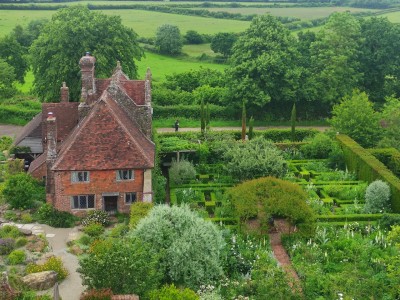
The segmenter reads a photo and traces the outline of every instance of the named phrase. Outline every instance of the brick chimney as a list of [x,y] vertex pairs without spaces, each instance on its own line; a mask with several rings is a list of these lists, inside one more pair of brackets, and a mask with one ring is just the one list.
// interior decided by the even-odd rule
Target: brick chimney
[[60,97],[60,102],[69,102],[69,88],[67,87],[65,82],[63,82],[63,84],[60,90],[61,98]]
[[46,189],[47,199],[53,203],[55,195],[54,173],[51,169],[57,157],[57,128],[56,119],[52,112],[49,112],[46,120],[47,124],[47,150],[46,165],[47,169],[46,180]]
[[81,100],[82,102],[86,102],[88,101],[88,97],[96,92],[95,79],[95,65],[96,59],[92,56],[91,56],[89,52],[86,52],[86,55],[81,58],[79,62],[79,63],[81,70],[82,91],[81,96]]

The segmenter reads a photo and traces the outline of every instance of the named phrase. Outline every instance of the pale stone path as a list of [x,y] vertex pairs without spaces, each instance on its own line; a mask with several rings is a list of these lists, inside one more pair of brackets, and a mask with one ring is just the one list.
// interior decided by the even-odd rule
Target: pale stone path
[[271,247],[275,257],[285,272],[290,276],[291,282],[291,287],[298,292],[302,293],[301,282],[297,274],[292,265],[289,257],[281,242],[281,232],[275,232],[273,233],[269,233]]
[[[330,128],[329,126],[296,126],[297,129],[315,129],[319,131],[323,132]],[[265,126],[263,127],[254,127],[254,130],[279,129],[288,129],[292,127],[288,126]],[[211,127],[211,130],[214,131],[237,130],[241,130],[241,127]],[[184,128],[179,128],[179,132],[198,132],[200,131],[200,127],[196,128],[182,127]],[[168,132],[173,132],[176,130],[175,129],[171,127],[172,128],[157,128],[157,132],[159,133]]]
[[31,230],[34,235],[43,234],[48,240],[50,248],[50,252],[56,256],[61,258],[65,267],[69,270],[69,275],[64,281],[59,284],[59,294],[63,300],[79,300],[81,294],[84,290],[80,276],[76,271],[79,266],[77,257],[67,252],[67,242],[72,237],[78,234],[78,228],[54,228],[47,225],[37,224],[26,224],[4,223],[1,225],[13,225],[25,229]]

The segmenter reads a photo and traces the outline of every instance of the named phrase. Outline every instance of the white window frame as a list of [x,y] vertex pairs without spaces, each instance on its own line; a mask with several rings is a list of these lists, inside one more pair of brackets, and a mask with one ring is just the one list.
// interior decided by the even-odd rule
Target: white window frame
[[[125,204],[130,205],[136,202],[137,202],[137,192],[128,192],[126,193],[125,194]],[[134,199],[132,202],[132,195],[134,195]],[[129,201],[128,199],[129,197]]]
[[[71,209],[80,210],[90,209],[94,209],[95,207],[95,195],[93,194],[90,194],[86,195],[77,195],[71,196]],[[92,200],[88,198],[92,198],[93,202],[93,206],[91,207],[89,207],[89,201]],[[86,203],[83,205],[81,205],[82,202],[80,201],[84,201]],[[77,206],[74,204],[77,203]]]
[[128,169],[130,170],[117,170],[116,173],[116,179],[117,181],[121,181],[134,180],[134,170],[132,169]]
[[71,182],[75,183],[84,182],[90,182],[90,172],[88,171],[75,171],[71,172]]

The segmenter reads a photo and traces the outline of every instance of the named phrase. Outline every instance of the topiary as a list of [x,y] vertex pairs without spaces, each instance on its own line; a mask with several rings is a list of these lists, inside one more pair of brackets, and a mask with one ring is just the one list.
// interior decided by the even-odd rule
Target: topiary
[[366,190],[365,195],[365,202],[364,211],[367,213],[377,213],[388,212],[391,210],[390,205],[390,188],[387,183],[380,180],[376,180],[369,185]]
[[292,225],[296,225],[306,234],[311,233],[314,222],[314,216],[312,210],[306,203],[307,195],[300,186],[291,182],[271,177],[266,177],[245,182],[230,189],[226,192],[228,199],[232,201],[236,216],[239,217],[243,229],[248,230],[257,234],[263,234],[269,228],[271,217],[275,217],[286,218]]

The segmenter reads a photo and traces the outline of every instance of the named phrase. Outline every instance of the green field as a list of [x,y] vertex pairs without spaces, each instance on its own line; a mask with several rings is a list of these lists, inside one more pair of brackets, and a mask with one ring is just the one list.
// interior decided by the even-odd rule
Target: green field
[[396,11],[398,12],[394,12],[380,15],[379,17],[387,17],[390,22],[395,23],[400,23],[400,11]]
[[207,8],[207,10],[212,11],[222,11],[232,13],[240,13],[244,15],[253,14],[264,14],[269,13],[274,16],[292,17],[296,17],[304,20],[308,20],[326,17],[335,12],[342,12],[349,11],[353,13],[360,12],[376,12],[380,10],[374,9],[368,9],[345,7],[304,7],[282,8],[253,8],[251,7],[247,8],[241,7],[239,8]]
[[[103,13],[110,15],[118,15],[121,17],[123,24],[134,29],[139,36],[148,37],[154,36],[158,27],[164,24],[171,24],[179,27],[182,34],[189,30],[194,30],[204,34],[214,34],[222,31],[237,32],[241,32],[249,27],[250,22],[243,21],[208,18],[173,14],[154,12],[139,10],[104,10]],[[26,25],[33,20],[43,18],[50,18],[55,11],[20,10],[0,10],[0,36],[4,35],[11,31],[17,25]]]

